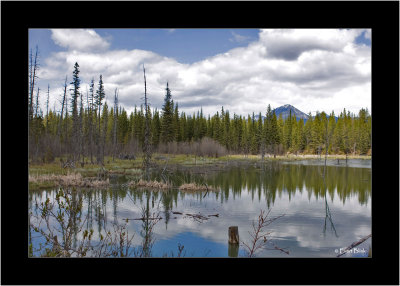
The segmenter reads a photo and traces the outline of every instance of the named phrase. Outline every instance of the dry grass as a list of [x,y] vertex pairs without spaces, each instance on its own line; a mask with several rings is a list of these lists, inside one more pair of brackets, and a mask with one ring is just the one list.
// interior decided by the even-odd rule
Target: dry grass
[[140,179],[138,182],[132,181],[127,184],[130,186],[142,188],[162,189],[168,189],[172,187],[170,184],[162,183],[164,182],[152,181],[147,181]]
[[43,175],[29,175],[29,182],[32,183],[41,184],[49,182],[53,182],[59,185],[63,186],[86,187],[105,187],[109,186],[109,180],[91,180],[87,178],[83,178],[80,173],[69,173],[66,175],[47,174]]

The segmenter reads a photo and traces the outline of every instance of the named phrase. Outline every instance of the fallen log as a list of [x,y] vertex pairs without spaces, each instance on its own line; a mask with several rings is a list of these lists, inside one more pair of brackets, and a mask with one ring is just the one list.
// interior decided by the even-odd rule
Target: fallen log
[[209,215],[207,216],[212,216],[219,217],[219,214],[214,214],[216,215]]
[[204,220],[208,220],[208,218],[203,216],[199,214],[185,214],[185,215],[198,219]]
[[161,217],[157,218],[140,218],[128,219],[128,218],[125,220],[159,220],[163,218]]

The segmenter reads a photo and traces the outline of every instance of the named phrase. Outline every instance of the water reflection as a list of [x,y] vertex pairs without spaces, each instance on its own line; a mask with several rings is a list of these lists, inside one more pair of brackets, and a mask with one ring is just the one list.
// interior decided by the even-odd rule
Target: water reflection
[[[204,247],[199,246],[198,251],[191,249],[193,256],[200,256],[204,253],[206,245],[210,250],[210,256],[228,256],[242,255],[239,249],[229,249],[226,235],[229,225],[239,225],[241,238],[248,239],[247,233],[251,226],[251,221],[256,218],[261,209],[272,208],[276,215],[287,213],[276,225],[271,225],[271,230],[281,247],[290,247],[292,256],[334,256],[333,247],[344,247],[356,240],[356,237],[370,231],[371,169],[336,166],[325,166],[312,165],[271,163],[260,166],[237,167],[221,172],[199,174],[179,171],[169,178],[175,186],[188,182],[206,182],[210,186],[218,187],[220,192],[200,193],[184,193],[175,188],[164,191],[154,191],[127,188],[120,184],[128,181],[129,177],[120,177],[117,183],[107,190],[83,190],[75,193],[75,200],[83,199],[85,213],[88,217],[85,227],[95,229],[98,237],[109,220],[116,223],[128,218],[148,218],[141,221],[130,221],[129,230],[137,234],[133,241],[149,255],[161,256],[168,252],[175,251],[177,238],[184,245],[186,251],[197,236],[203,238]],[[49,191],[29,192],[29,201],[30,209],[35,209],[35,202],[43,201],[48,197],[54,200],[54,190]],[[174,210],[185,213],[221,214],[201,224],[181,215],[174,214]],[[162,218],[155,227],[150,218],[157,212]],[[268,256],[276,256],[280,257],[280,253],[268,253]],[[153,179],[157,179],[158,174],[152,174]],[[326,229],[331,229],[331,235],[327,234]],[[149,231],[153,226],[154,236]],[[77,232],[73,235],[76,244]],[[163,248],[159,245],[164,245],[172,248]]]

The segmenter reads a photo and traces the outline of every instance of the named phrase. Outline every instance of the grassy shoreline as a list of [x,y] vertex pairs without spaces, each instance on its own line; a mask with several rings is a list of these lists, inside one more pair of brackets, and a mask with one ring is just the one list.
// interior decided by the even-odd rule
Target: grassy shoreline
[[[106,170],[108,175],[115,175],[119,174],[124,175],[140,176],[142,173],[142,158],[138,157],[134,160],[127,160],[115,159],[113,162],[112,157],[106,157],[104,163],[104,169],[100,166],[96,164],[86,164],[73,169],[67,168],[62,168],[59,157],[52,163],[30,164],[28,169],[29,171],[29,190],[38,190],[46,188],[53,188],[59,186],[69,186],[89,187],[109,186],[106,184],[102,184],[102,180],[98,177]],[[208,168],[211,166],[221,169],[234,164],[261,162],[261,155],[229,155],[217,158],[205,157],[200,157],[192,155],[176,155],[154,154],[152,161],[155,166],[162,169],[166,166],[173,169],[184,167],[188,169],[205,167]],[[325,156],[313,155],[298,155],[290,154],[282,156],[266,156],[263,162],[286,161],[315,160],[326,158]],[[346,160],[346,155],[328,155],[327,160]],[[356,156],[347,156],[348,159],[363,159],[370,160],[371,156]],[[85,158],[85,162],[89,162],[89,158]]]

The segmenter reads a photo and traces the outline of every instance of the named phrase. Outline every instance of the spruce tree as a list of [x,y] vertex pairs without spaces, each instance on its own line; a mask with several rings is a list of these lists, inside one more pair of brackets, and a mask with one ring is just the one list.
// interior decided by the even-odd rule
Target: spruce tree
[[97,162],[99,163],[103,163],[104,158],[102,157],[101,142],[102,135],[101,124],[101,111],[102,101],[105,97],[105,93],[103,84],[102,75],[100,75],[100,77],[97,91],[96,92],[95,100],[95,104],[98,110],[97,109],[98,115],[98,129],[96,133],[97,157]]
[[154,112],[152,123],[152,145],[155,147],[157,147],[160,141],[160,136],[161,124],[159,115],[159,111],[156,109]]
[[280,134],[277,118],[275,112],[276,111],[273,111],[270,129],[271,135],[270,133],[271,143],[273,147],[274,157],[275,158],[276,156],[278,147],[281,142],[279,132]]
[[74,66],[74,68],[71,85],[73,86],[70,90],[72,91],[71,96],[71,104],[72,108],[71,112],[72,116],[72,149],[73,155],[75,160],[78,154],[79,140],[79,134],[80,128],[78,112],[78,99],[80,94],[79,89],[80,88],[79,67],[78,63],[76,62]]
[[178,104],[176,104],[175,107],[174,112],[173,123],[175,136],[174,140],[178,142],[180,142],[182,140],[182,136],[181,132],[180,123],[179,115]]
[[162,114],[161,135],[161,141],[165,143],[171,142],[174,140],[173,119],[173,103],[171,99],[172,95],[167,82],[166,93],[164,100],[164,104],[162,110]]

